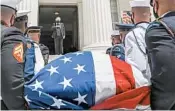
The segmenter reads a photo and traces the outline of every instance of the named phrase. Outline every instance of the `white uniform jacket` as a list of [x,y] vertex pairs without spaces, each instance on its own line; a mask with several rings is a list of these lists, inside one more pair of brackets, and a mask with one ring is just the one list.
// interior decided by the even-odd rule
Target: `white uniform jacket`
[[134,66],[138,69],[144,74],[147,79],[150,79],[151,75],[150,73],[150,69],[148,63],[148,58],[146,53],[146,49],[145,36],[146,30],[149,24],[147,23],[140,23],[136,25],[136,28],[129,32],[126,36],[124,41],[125,43],[125,61],[133,66]]

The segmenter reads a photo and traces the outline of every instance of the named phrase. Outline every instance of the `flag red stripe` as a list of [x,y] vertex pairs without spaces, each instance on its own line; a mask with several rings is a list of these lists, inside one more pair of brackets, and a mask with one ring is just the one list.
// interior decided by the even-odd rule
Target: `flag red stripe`
[[125,62],[122,61],[118,59],[115,58],[117,57],[111,57],[111,62],[113,67],[114,73],[116,84],[116,90],[117,94],[128,91],[129,90],[134,89],[135,87],[135,80],[133,75],[131,66]]
[[92,110],[108,110],[122,108],[131,109],[135,109],[137,105],[150,105],[150,87],[146,86],[145,87],[137,88],[138,89],[133,89],[128,91],[114,96],[97,105],[95,105],[95,106],[90,109]]
[[147,106],[145,105],[150,105],[150,92],[150,88],[149,91],[146,92],[149,92],[147,95],[148,96],[145,96],[139,104],[142,105]]

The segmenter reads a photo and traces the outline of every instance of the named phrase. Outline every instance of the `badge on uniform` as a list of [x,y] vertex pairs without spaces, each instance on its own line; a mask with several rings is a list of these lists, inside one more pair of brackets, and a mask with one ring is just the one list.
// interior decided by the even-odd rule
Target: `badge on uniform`
[[32,46],[32,44],[31,43],[27,43],[27,48],[29,48],[29,50]]
[[23,44],[21,43],[19,44],[18,44],[14,47],[13,51],[13,55],[16,60],[21,63],[22,61],[23,63],[23,55],[24,53],[23,48]]

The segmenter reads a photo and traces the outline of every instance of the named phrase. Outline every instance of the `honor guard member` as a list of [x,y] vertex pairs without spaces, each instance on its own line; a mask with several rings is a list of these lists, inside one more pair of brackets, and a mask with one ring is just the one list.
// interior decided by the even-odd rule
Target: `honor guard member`
[[[41,28],[43,27],[37,26],[31,26],[27,28],[25,34],[27,37],[31,39],[34,43],[34,48],[35,52],[34,50],[35,56],[35,74],[39,72],[44,66],[45,65],[44,56],[42,54],[41,47],[39,45],[40,40]],[[46,52],[45,50],[45,54],[47,54],[48,56],[46,59],[47,59],[47,62],[49,57],[49,51]],[[47,49],[48,51],[48,48]]]
[[123,44],[124,42],[125,36],[136,26],[133,24],[121,24],[117,23],[116,25],[115,23],[115,28],[120,31],[120,34],[121,38]]
[[38,44],[40,48],[42,55],[43,55],[44,63],[46,66],[48,64],[49,56],[49,48],[43,44],[40,43],[41,28],[43,27],[40,26],[33,26],[29,27],[26,31],[26,32],[32,40]]
[[125,58],[124,53],[125,53],[123,44],[122,43],[120,34],[119,30],[114,30],[111,35],[112,43],[112,47],[108,48],[106,52],[106,54],[108,54],[112,56],[114,56],[118,58],[119,58],[119,59],[124,61],[125,60],[124,56]]
[[[35,56],[34,43],[31,39],[25,36],[25,37],[27,44],[27,49],[25,53],[25,61],[24,76],[25,82],[29,81],[34,75],[35,73]],[[28,20],[28,16],[27,15],[30,11],[25,10],[21,10],[17,12],[17,16],[15,20],[14,26],[21,30],[24,33],[27,27]]]
[[21,32],[23,32],[24,33],[27,27],[28,21],[28,14],[31,12],[27,10],[21,10],[17,12],[17,16],[15,20],[14,26],[17,28],[21,30]]
[[[27,49],[25,53],[25,63],[24,74],[24,78],[26,82],[30,80],[35,74],[35,67],[36,67],[35,65],[36,61],[35,56],[35,52],[34,41],[29,38],[30,37],[25,36],[25,37],[27,44]],[[17,12],[17,17],[16,17],[14,26],[18,28],[19,28],[24,34],[27,28],[28,18],[27,14],[31,11],[23,10],[21,10]]]
[[175,110],[175,86],[174,88],[175,80],[175,0],[151,0],[151,5],[153,8],[154,14],[157,19],[157,20],[151,23],[147,30],[146,35],[146,41],[148,52],[149,57],[152,76],[151,80],[152,84],[151,89],[151,108],[154,110]]
[[135,67],[142,72],[145,77],[145,78],[149,80],[151,75],[150,72],[147,57],[146,51],[145,34],[147,28],[149,24],[151,14],[150,13],[150,4],[148,0],[134,0],[130,2],[130,4],[132,8],[132,21],[134,22],[135,26],[135,28],[126,35],[124,43],[125,47],[125,61]]
[[1,48],[1,94],[2,98],[1,107],[4,110],[22,110],[26,109],[25,102],[25,100],[23,96],[24,90],[24,83],[25,85],[24,78],[24,70],[25,60],[24,60],[27,47],[25,39],[22,32],[18,29],[14,27],[13,27],[16,15],[17,10],[16,9],[16,5],[19,4],[20,0],[1,0]]
[[[38,59],[37,60],[35,59],[39,56],[34,55],[39,53],[35,53],[35,49],[37,50],[37,48],[35,48],[35,42],[30,38],[27,36],[25,36],[25,38],[27,42],[27,49],[25,55],[25,64],[24,73],[25,71],[24,77],[26,82],[30,80],[38,71],[39,70],[44,67],[42,66],[41,68],[37,68],[41,66],[41,62],[40,64],[37,64]],[[27,14],[31,11],[24,10],[19,11],[17,13],[17,17],[16,17],[14,26],[18,28],[24,33],[26,30],[28,21],[28,17]],[[39,52],[38,50],[37,52]]]

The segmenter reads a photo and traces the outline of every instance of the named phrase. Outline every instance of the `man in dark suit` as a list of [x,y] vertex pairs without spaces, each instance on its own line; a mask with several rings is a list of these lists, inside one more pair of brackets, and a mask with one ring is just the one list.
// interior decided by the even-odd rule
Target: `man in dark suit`
[[52,28],[53,31],[52,38],[54,38],[55,46],[55,54],[59,55],[62,54],[63,54],[63,41],[65,38],[65,28],[63,23],[61,23],[61,18],[59,17],[58,16],[55,20],[54,26]]

